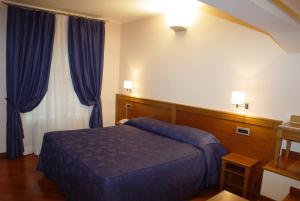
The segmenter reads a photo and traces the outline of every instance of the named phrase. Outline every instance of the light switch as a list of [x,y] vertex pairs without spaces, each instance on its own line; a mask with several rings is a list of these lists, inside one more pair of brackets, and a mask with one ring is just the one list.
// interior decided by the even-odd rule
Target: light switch
[[241,135],[250,136],[250,128],[238,127],[236,127],[236,133]]

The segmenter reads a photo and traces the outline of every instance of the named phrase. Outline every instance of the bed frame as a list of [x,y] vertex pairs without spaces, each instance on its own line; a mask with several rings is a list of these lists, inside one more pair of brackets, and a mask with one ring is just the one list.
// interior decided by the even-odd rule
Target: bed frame
[[[260,167],[273,159],[274,155],[276,136],[276,127],[283,122],[277,120],[255,117],[208,109],[161,101],[134,97],[118,94],[116,96],[116,114],[115,119],[116,123],[120,120],[126,118],[126,112],[128,119],[143,116],[151,117],[174,124],[187,125],[207,131],[215,135],[227,149],[230,152],[235,152],[250,157],[258,159],[260,162]],[[261,168],[258,168],[255,181],[255,187],[254,192],[259,193],[262,176],[262,172]],[[250,136],[245,136],[236,134],[236,128],[238,127],[250,128]]]

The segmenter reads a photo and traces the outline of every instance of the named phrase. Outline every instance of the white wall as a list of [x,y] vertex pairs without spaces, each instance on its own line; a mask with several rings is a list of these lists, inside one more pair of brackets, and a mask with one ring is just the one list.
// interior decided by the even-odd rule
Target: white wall
[[120,52],[121,28],[121,24],[111,23],[106,23],[106,33],[104,61],[103,83],[102,86],[102,100],[103,120],[104,126],[111,126],[115,124],[115,96],[119,89],[118,85],[119,77]]
[[[106,26],[105,55],[104,53],[104,67],[102,89],[102,98],[103,116],[104,126],[109,126],[114,125],[115,107],[115,95],[118,91],[119,71],[120,44],[121,30],[121,25],[116,23],[107,23]],[[5,78],[6,74],[5,70],[6,66],[5,62],[6,39],[6,23],[7,15],[6,17],[7,10],[6,6],[0,3],[0,153],[5,152],[6,150],[6,103],[4,99],[6,97]]]
[[7,16],[6,18],[7,11],[6,6],[3,5],[5,4],[0,3],[0,153],[5,152],[6,148],[5,149],[6,140],[6,136],[5,138],[6,132],[6,104],[5,100],[6,96],[6,45],[6,22]]
[[262,185],[260,194],[265,196],[274,200],[280,201],[284,199],[289,193],[290,189],[290,187],[300,188],[300,181],[293,179],[265,170],[264,169],[263,176]]
[[249,115],[258,116],[283,120],[288,120],[291,114],[300,114],[300,94],[299,90],[300,82],[300,54],[287,54],[274,42],[266,35],[218,17],[205,13],[201,13],[193,25],[188,28],[187,32],[180,32],[176,33],[167,26],[165,18],[161,16],[149,18],[125,24],[122,27],[120,75],[119,88],[120,92],[125,93],[122,87],[123,80],[128,79],[134,81],[133,95],[147,98],[156,99],[226,111],[234,112],[235,108],[230,102],[231,91],[239,89],[245,91],[247,100],[250,104]]

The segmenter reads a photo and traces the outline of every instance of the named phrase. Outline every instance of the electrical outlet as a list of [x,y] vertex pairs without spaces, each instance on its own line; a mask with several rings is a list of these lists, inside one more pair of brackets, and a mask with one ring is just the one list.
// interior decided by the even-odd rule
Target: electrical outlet
[[132,107],[133,107],[131,103],[126,103],[126,108],[128,109],[132,109]]
[[250,128],[238,127],[236,127],[236,133],[241,135],[250,136]]

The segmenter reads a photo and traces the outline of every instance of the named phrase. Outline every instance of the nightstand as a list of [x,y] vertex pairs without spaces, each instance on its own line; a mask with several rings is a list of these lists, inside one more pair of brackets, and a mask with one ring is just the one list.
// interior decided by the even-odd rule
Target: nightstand
[[[223,190],[225,182],[226,184],[227,182],[230,187],[231,183],[231,179],[232,175],[235,175],[242,178],[243,182],[242,186],[240,188],[242,189],[242,193],[243,197],[247,196],[248,187],[250,182],[251,174],[252,174],[255,167],[259,162],[258,160],[235,153],[231,153],[227,155],[222,157],[221,177],[220,178],[220,190]],[[225,175],[228,175],[228,180],[230,181],[225,181],[226,179]]]

